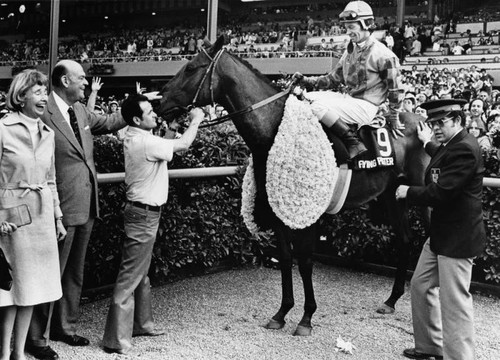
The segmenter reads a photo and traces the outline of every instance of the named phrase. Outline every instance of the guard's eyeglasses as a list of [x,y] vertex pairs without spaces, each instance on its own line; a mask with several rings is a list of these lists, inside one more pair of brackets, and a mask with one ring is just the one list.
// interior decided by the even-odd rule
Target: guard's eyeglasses
[[350,10],[342,12],[339,16],[341,22],[342,21],[354,21],[358,19],[358,13],[355,12],[351,10]]
[[432,128],[434,125],[438,125],[439,127],[443,127],[445,123],[445,122],[454,120],[450,118],[444,118],[434,121],[429,121],[429,122]]

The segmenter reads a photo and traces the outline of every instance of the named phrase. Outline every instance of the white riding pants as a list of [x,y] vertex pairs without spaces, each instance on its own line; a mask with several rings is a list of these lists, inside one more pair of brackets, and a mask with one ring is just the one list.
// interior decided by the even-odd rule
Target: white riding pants
[[321,120],[328,111],[333,113],[347,124],[357,124],[358,126],[369,124],[377,114],[378,107],[371,103],[365,100],[352,97],[348,94],[344,94],[331,91],[315,91],[311,92],[308,92],[305,97],[311,101],[312,112]]

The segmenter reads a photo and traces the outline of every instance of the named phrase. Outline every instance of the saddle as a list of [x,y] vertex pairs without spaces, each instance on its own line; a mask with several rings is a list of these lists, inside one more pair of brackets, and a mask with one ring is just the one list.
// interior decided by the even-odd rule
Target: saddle
[[341,140],[331,131],[323,125],[323,129],[332,145],[335,155],[338,164],[347,164],[349,168],[354,171],[365,170],[372,170],[387,167],[391,167],[395,165],[395,153],[393,143],[393,138],[391,135],[391,130],[387,124],[383,126],[374,126],[370,125],[363,125],[358,131],[359,140],[364,143],[368,151],[349,161],[347,148]]

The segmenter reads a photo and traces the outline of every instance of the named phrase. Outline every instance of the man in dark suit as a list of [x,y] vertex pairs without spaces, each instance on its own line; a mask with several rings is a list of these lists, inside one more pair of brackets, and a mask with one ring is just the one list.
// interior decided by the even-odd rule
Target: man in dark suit
[[[430,235],[423,248],[411,282],[411,298],[415,348],[404,350],[403,355],[413,359],[426,359],[430,357],[451,360],[467,360],[474,359],[474,334],[472,297],[469,291],[474,258],[483,252],[486,237],[482,211],[482,187],[484,168],[480,149],[477,140],[464,129],[465,117],[461,109],[466,100],[451,99],[426,102],[421,105],[428,113],[427,123],[431,125],[432,130],[421,122],[418,129],[418,137],[424,144],[425,149],[432,158],[425,174],[426,186],[399,186],[396,191],[396,199],[407,199],[409,204],[432,207]],[[432,131],[441,145],[431,142]]]
[[53,305],[44,304],[35,307],[27,342],[26,350],[38,359],[57,360],[59,355],[48,345],[49,336],[52,340],[62,341],[73,346],[85,346],[89,344],[89,340],[76,334],[76,329],[83,278],[84,260],[94,221],[98,215],[97,178],[93,155],[93,134],[105,134],[123,128],[126,124],[119,112],[110,116],[98,115],[90,111],[80,102],[84,97],[85,87],[88,83],[81,65],[71,60],[61,60],[54,68],[52,75],[53,92],[49,95],[47,107],[41,120],[55,132],[55,155],[57,187],[63,214],[63,223],[68,233],[65,240],[59,243],[59,251],[63,297]]

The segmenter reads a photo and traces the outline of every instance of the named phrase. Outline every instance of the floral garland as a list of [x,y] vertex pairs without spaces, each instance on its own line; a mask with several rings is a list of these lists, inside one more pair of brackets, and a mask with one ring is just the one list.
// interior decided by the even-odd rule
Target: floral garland
[[293,229],[299,229],[304,228],[316,222],[330,204],[338,175],[334,153],[330,143],[317,118],[312,112],[310,107],[306,102],[300,101],[294,96],[290,96],[286,103],[283,118],[271,149],[268,155],[266,177],[266,189],[271,207],[277,216],[288,226]]
[[255,222],[254,218],[255,200],[257,189],[254,174],[253,157],[250,155],[248,164],[244,176],[242,186],[242,202],[240,214],[242,215],[244,223],[251,234],[258,238],[271,236],[272,232],[271,230],[265,231],[260,230]]

